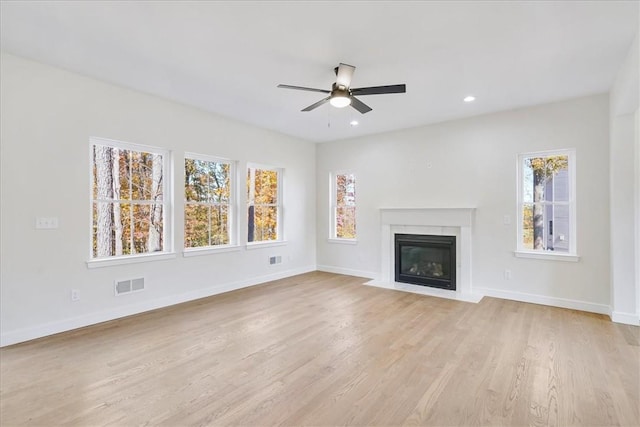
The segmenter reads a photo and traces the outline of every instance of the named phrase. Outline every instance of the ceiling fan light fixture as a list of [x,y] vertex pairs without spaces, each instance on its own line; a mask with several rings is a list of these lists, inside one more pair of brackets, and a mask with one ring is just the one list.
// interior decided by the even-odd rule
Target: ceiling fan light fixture
[[348,95],[338,94],[333,96],[332,96],[329,102],[333,106],[337,108],[343,108],[351,104],[351,99]]
[[350,105],[363,115],[373,109],[361,101],[358,97],[367,95],[406,93],[406,85],[404,84],[369,87],[350,88],[351,80],[355,67],[342,63],[334,70],[336,74],[336,80],[332,85],[330,90],[320,89],[298,86],[279,84],[278,87],[282,88],[318,92],[328,94],[328,96],[301,110],[303,112],[308,112],[313,110],[328,102],[333,106],[337,108],[343,108]]

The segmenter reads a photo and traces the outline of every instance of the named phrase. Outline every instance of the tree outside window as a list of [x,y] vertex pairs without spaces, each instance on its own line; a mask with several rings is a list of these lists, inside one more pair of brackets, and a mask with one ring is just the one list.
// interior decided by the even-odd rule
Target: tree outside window
[[231,161],[209,158],[188,153],[185,157],[185,238],[184,242],[185,248],[198,248],[202,247],[226,245],[232,242],[231,223],[233,206],[232,199],[233,195],[232,188],[233,165]]
[[356,239],[356,178],[354,173],[341,173],[334,175],[332,196],[333,224],[332,237],[340,239]]
[[167,152],[162,150],[94,138],[91,143],[92,215],[92,240],[91,259],[163,252],[167,246],[165,227],[167,208],[167,190],[164,177],[166,166]]
[[567,150],[545,153],[534,153],[521,155],[519,159],[520,175],[519,207],[520,206],[519,236],[518,249],[528,251],[553,251],[559,253],[575,254],[575,219],[573,151]]
[[247,195],[248,217],[248,242],[254,242],[275,241],[281,239],[280,233],[281,227],[280,211],[281,209],[281,193],[280,189],[281,183],[281,169],[262,167],[253,167],[249,166],[247,173]]

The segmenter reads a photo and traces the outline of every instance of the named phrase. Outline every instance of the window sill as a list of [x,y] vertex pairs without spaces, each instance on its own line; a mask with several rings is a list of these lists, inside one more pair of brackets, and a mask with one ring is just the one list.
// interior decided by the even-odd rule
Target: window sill
[[577,262],[580,260],[580,256],[573,254],[567,254],[548,252],[519,251],[515,251],[514,253],[516,257],[523,258],[537,259],[550,260],[570,262]]
[[223,245],[216,247],[188,248],[183,251],[183,257],[188,257],[201,256],[219,253],[241,251],[242,247],[238,245]]
[[327,241],[329,243],[346,244],[351,245],[355,245],[358,243],[357,239],[353,239],[335,238],[328,238]]
[[287,245],[288,242],[283,240],[279,240],[277,241],[273,241],[255,242],[247,243],[246,245],[246,249],[249,250],[259,249],[273,247],[282,246]]
[[159,261],[171,259],[176,259],[176,253],[172,252],[162,252],[160,253],[147,254],[128,256],[116,257],[100,259],[97,259],[86,261],[87,267],[91,269],[121,265],[139,263]]

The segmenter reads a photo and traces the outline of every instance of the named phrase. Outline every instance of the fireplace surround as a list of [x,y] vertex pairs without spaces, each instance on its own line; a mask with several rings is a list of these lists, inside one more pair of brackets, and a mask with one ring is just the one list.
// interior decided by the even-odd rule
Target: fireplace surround
[[[482,295],[473,292],[472,283],[472,239],[475,208],[383,208],[379,209],[381,230],[380,269],[380,276],[366,284],[372,286],[436,296],[470,302],[477,302],[482,299]],[[456,236],[456,290],[451,290],[434,288],[395,281],[395,234],[406,234]]]

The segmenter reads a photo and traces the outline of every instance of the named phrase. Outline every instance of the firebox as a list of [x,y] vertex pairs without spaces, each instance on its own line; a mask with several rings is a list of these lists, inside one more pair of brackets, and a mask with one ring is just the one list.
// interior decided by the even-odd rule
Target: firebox
[[452,290],[456,290],[456,236],[402,234],[395,234],[395,281],[399,282]]

